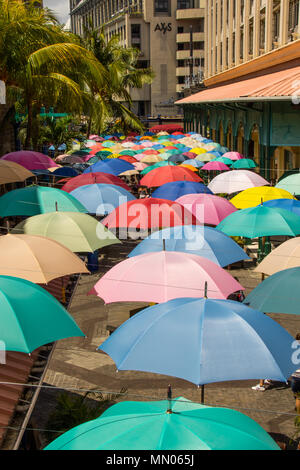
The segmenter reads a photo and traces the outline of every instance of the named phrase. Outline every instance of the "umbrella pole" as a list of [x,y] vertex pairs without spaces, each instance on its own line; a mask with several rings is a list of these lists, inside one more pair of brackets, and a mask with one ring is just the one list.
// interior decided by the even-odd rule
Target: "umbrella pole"
[[204,404],[204,397],[205,387],[204,383],[201,387],[201,404]]
[[170,414],[172,413],[172,389],[170,384],[168,385],[167,396],[168,401],[169,405],[168,403],[168,408],[167,413]]

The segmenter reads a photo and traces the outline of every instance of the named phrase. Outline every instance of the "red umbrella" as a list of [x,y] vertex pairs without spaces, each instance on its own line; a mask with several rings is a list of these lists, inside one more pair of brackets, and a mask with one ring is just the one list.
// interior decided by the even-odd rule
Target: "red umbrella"
[[143,156],[150,155],[159,155],[159,152],[153,149],[154,150],[150,149],[148,150],[146,150],[142,152],[145,155]]
[[134,163],[138,162],[138,160],[132,156],[128,155],[120,155],[118,158],[126,161],[130,163]]
[[130,192],[130,187],[125,183],[118,177],[110,174],[99,172],[94,173],[90,173],[82,174],[78,176],[72,178],[71,181],[67,182],[61,189],[69,193],[70,192],[81,186],[83,186],[96,183],[101,184],[101,183],[106,184],[111,184],[119,186],[125,189]]
[[190,211],[186,209],[180,204],[169,200],[154,198],[146,198],[144,199],[138,199],[122,204],[109,214],[106,218],[102,220],[102,223],[109,228],[126,228],[146,230],[185,225],[199,225],[199,221],[197,219]]
[[154,187],[158,187],[164,184],[171,182],[178,181],[182,181],[203,182],[202,178],[201,178],[192,171],[187,168],[183,167],[175,166],[164,166],[151,171],[142,178],[140,182],[140,186]]

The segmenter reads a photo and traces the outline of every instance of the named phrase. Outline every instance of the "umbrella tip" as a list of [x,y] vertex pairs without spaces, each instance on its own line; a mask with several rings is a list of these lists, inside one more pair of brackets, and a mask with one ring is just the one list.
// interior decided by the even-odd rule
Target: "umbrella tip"
[[167,392],[167,396],[169,403],[169,407],[167,411],[167,414],[172,414],[172,388],[170,384],[168,386]]
[[207,293],[208,289],[208,285],[206,281],[205,283],[204,292],[204,298],[207,299],[208,299]]

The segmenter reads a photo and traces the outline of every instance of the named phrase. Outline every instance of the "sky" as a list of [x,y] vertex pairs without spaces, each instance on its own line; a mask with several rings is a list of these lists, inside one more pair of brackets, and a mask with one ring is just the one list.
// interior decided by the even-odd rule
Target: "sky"
[[49,8],[55,12],[58,18],[61,23],[66,23],[69,17],[69,0],[44,0],[43,3],[44,6]]

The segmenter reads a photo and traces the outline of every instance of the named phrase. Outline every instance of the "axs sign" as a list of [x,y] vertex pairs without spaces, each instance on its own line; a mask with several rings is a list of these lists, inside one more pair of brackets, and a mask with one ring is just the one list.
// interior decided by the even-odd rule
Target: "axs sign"
[[167,31],[172,31],[172,24],[170,23],[158,23],[155,28],[154,31],[154,32],[159,31],[163,32],[164,35]]

